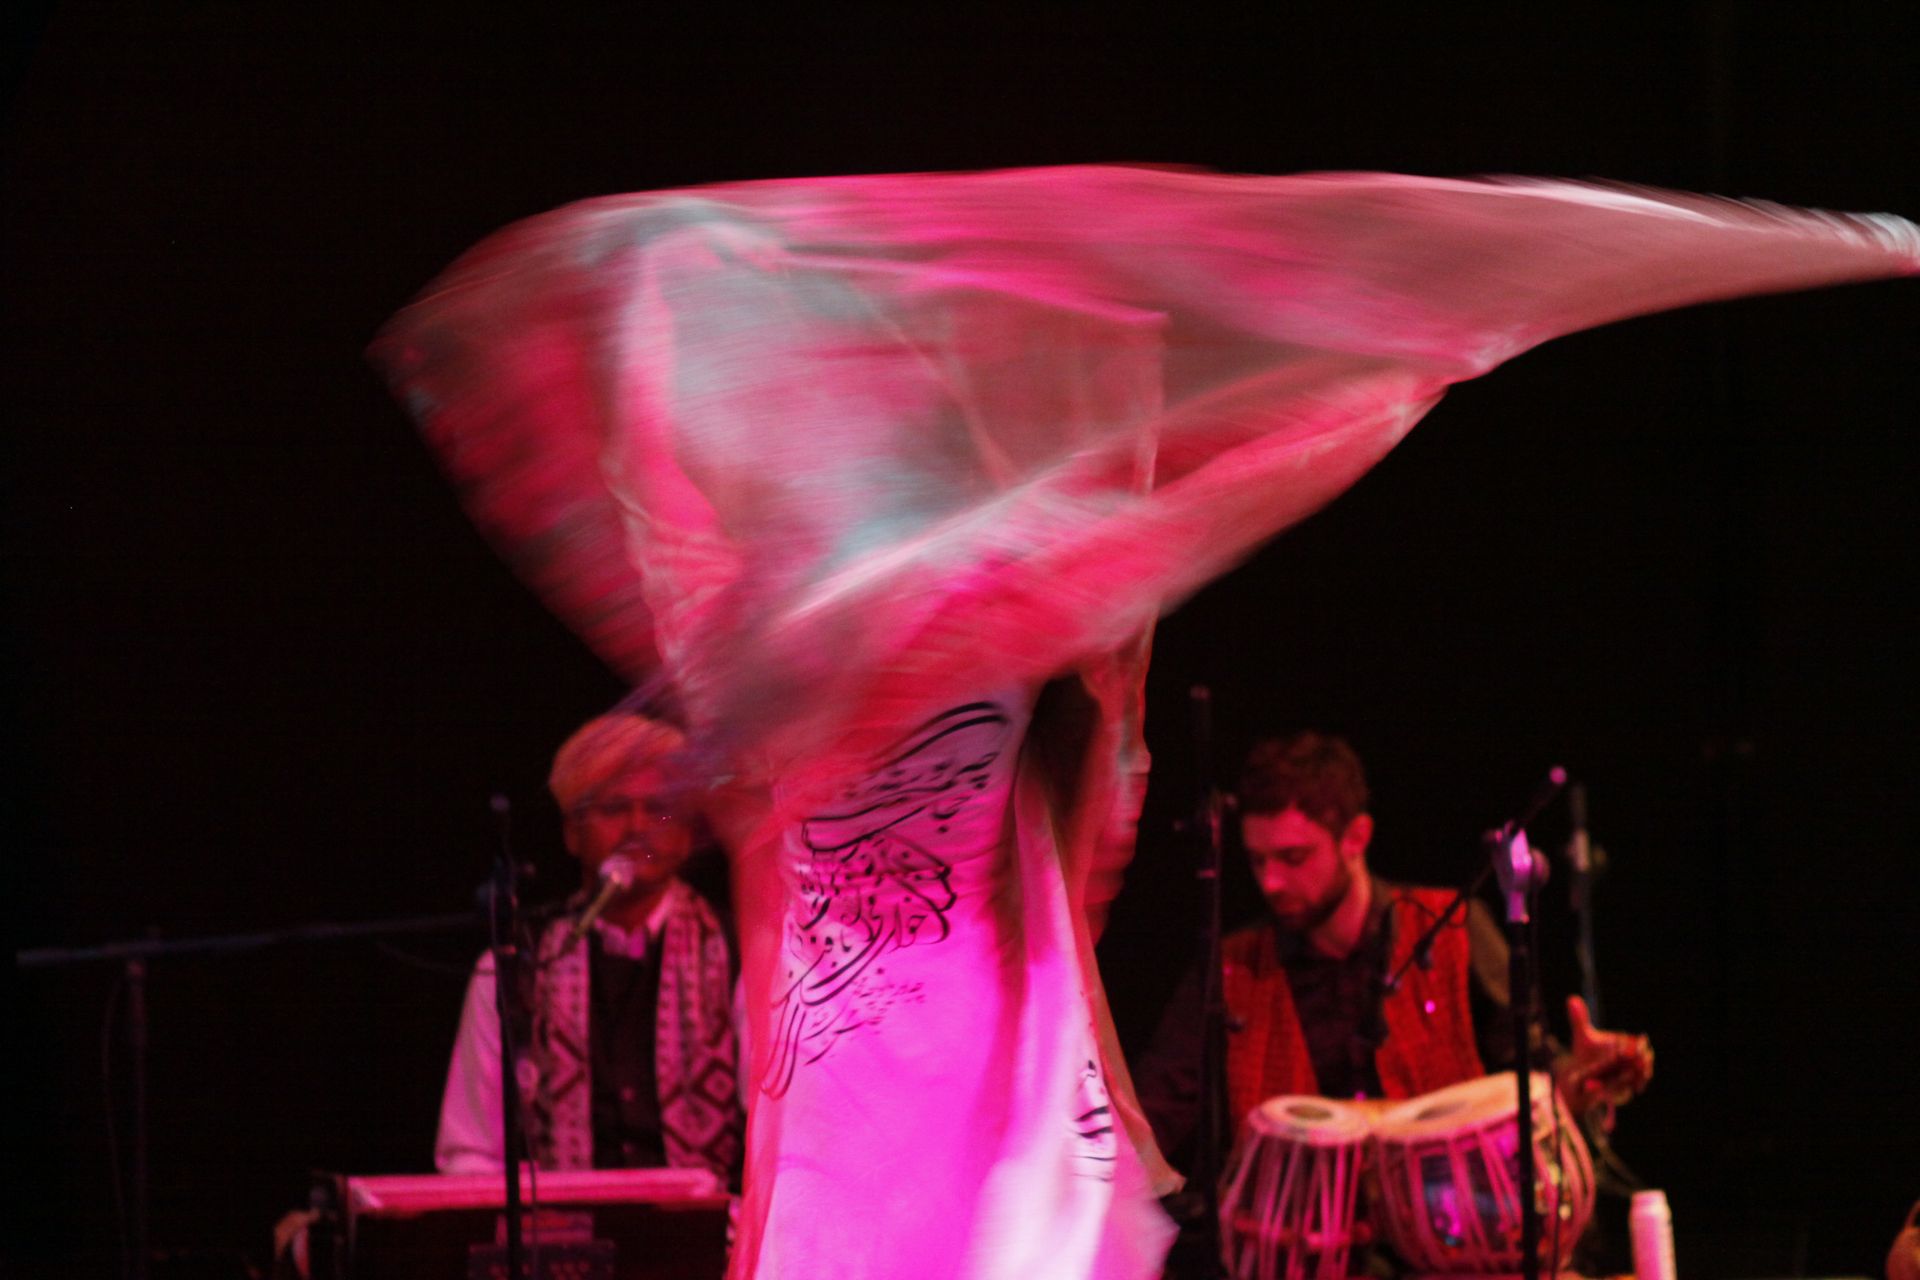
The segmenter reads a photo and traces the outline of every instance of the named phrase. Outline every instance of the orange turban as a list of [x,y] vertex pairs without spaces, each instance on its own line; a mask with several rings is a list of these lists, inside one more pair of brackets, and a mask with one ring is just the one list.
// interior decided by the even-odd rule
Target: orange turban
[[634,714],[616,713],[593,718],[569,737],[556,754],[548,780],[549,789],[563,812],[590,800],[601,787],[613,779],[667,757],[683,747],[683,735],[671,725]]

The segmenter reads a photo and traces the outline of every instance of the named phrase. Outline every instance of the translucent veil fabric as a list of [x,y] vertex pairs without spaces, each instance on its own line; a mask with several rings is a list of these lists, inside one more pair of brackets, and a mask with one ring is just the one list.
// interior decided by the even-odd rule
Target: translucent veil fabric
[[603,198],[513,225],[464,256],[387,327],[374,349],[485,530],[551,608],[629,680],[663,675],[682,698],[696,741],[783,772],[858,759],[951,688],[1044,677],[1138,635],[1155,616],[1357,480],[1454,384],[1564,332],[1693,302],[1920,270],[1920,230],[1899,218],[1826,214],[1677,194],[1541,181],[1455,181],[1375,174],[1252,177],[1149,168],[1079,167],[986,173],[785,180]]
[[[1058,867],[1018,857],[1028,945],[1072,959],[1055,973],[1092,1013],[1115,1109],[1149,1179],[1165,1173],[1132,1100],[1092,960],[1091,933],[1127,859],[1139,781],[1138,682],[1152,619],[1365,474],[1449,387],[1559,334],[1689,302],[1920,271],[1920,228],[1893,217],[1823,214],[1664,193],[1535,181],[1463,182],[1362,173],[1270,178],[1140,168],[1093,168],[792,180],[608,198],[571,206],[508,228],[464,256],[387,327],[373,349],[486,532],[556,613],[627,679],[671,685],[709,770],[740,781],[736,872],[753,1041],[765,1047],[784,900],[769,852],[808,805],[950,699],[1076,673],[1101,707],[1072,813],[1044,813],[1045,834],[1016,844],[1057,850]],[[829,1169],[895,1137],[761,1098],[734,1274],[749,1275],[778,1233],[767,1226],[784,1151]],[[1040,1179],[1003,1203],[995,1245],[1012,1249],[1065,1187]],[[878,1251],[871,1274],[901,1274],[887,1258],[952,1261],[927,1241],[901,1239]],[[1158,1258],[1056,1264],[1062,1275],[1150,1275]],[[1145,1191],[1107,1220],[1153,1236]],[[1069,926],[1039,908],[1062,902]]]

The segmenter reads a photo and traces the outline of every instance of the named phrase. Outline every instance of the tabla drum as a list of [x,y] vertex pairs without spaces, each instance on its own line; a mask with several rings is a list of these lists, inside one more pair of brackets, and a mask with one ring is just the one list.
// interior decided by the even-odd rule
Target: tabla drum
[[[1515,1126],[1517,1100],[1514,1076],[1505,1074],[1471,1080],[1400,1103],[1380,1115],[1374,1127],[1372,1146],[1381,1232],[1412,1271],[1430,1274],[1511,1275],[1522,1271],[1522,1221]],[[1544,1271],[1563,1269],[1594,1208],[1594,1183],[1591,1159],[1580,1131],[1546,1075],[1535,1072],[1531,1085],[1536,1184],[1534,1191],[1541,1215],[1541,1264]]]
[[1220,1206],[1223,1255],[1228,1274],[1236,1280],[1346,1280],[1349,1251],[1355,1240],[1357,1191],[1371,1126],[1360,1107],[1314,1096],[1281,1096],[1268,1100],[1248,1113],[1238,1149],[1224,1185]]

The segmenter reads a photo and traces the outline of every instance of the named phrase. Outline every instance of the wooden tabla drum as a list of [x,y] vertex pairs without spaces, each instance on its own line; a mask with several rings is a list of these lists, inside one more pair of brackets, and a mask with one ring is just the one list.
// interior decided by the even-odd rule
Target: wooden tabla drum
[[[1509,1073],[1471,1080],[1400,1103],[1377,1118],[1372,1139],[1374,1171],[1379,1189],[1379,1229],[1412,1272],[1432,1274],[1510,1275],[1522,1272],[1522,1220],[1515,1127],[1516,1079]],[[1537,1201],[1541,1209],[1541,1268],[1551,1272],[1563,1269],[1594,1208],[1594,1181],[1590,1155],[1580,1131],[1546,1074],[1534,1073],[1531,1084]]]
[[1354,1241],[1357,1191],[1371,1126],[1360,1107],[1316,1096],[1279,1096],[1248,1112],[1236,1157],[1229,1169],[1221,1199],[1222,1249],[1228,1274],[1239,1280],[1346,1280],[1349,1251]]

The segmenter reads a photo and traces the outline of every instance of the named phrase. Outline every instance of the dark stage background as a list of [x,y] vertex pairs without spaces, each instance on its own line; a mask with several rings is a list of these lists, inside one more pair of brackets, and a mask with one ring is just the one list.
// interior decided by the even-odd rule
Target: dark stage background
[[[460,250],[507,221],[594,193],[767,176],[1139,159],[1274,173],[1327,167],[1590,176],[1920,216],[1920,13],[1912,4],[1316,7],[890,6],[752,15],[726,6],[569,6],[546,16],[454,7],[132,3],[46,6],[13,16],[5,163],[6,408],[7,889],[14,945],[40,948],[461,910],[492,855],[490,792],[514,798],[520,846],[564,880],[541,778],[553,745],[622,690],[492,559],[359,353],[381,321]],[[1563,340],[1457,392],[1357,489],[1165,622],[1149,692],[1158,771],[1141,853],[1103,952],[1124,1034],[1137,1045],[1190,949],[1191,857],[1169,830],[1193,783],[1186,690],[1211,684],[1227,758],[1261,728],[1319,725],[1348,733],[1373,767],[1382,872],[1439,883],[1471,870],[1476,831],[1506,816],[1554,761],[1591,786],[1593,830],[1614,861],[1600,892],[1599,948],[1609,1021],[1653,1035],[1660,1075],[1619,1123],[1617,1148],[1673,1201],[1681,1267],[1691,1277],[1877,1273],[1901,1212],[1920,1191],[1920,970],[1915,947],[1912,489],[1920,284],[1894,283],[1700,309]],[[385,946],[344,942],[156,964],[151,979],[154,1234],[170,1275],[237,1275],[316,1168],[369,1172],[425,1169],[472,933]],[[124,1049],[101,1045],[116,969],[8,972],[7,1275],[108,1275],[120,1262],[108,1118],[126,1135]],[[1550,886],[1544,931],[1553,1004],[1574,982],[1563,884]]]

